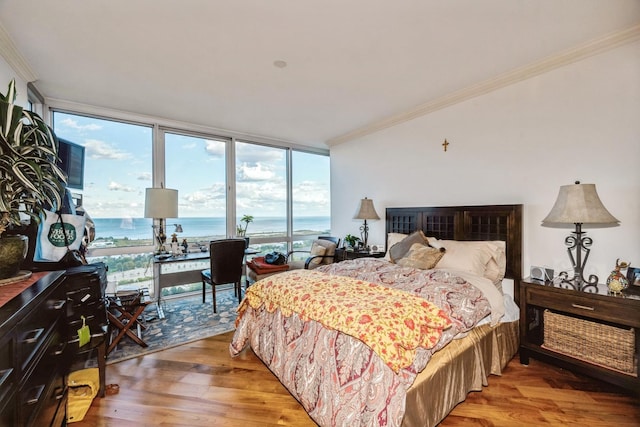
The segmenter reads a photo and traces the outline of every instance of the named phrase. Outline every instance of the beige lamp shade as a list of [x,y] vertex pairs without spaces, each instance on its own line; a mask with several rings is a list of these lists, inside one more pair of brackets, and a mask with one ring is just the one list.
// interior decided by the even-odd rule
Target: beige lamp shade
[[174,189],[158,188],[147,188],[145,196],[145,209],[144,218],[178,218],[178,191]]
[[380,219],[374,207],[372,199],[365,198],[361,200],[359,210],[354,219],[369,220],[376,220]]
[[560,187],[559,193],[556,202],[548,215],[542,222],[542,226],[550,226],[564,224],[597,224],[606,225],[619,224],[619,220],[612,216],[610,212],[604,207],[597,193],[595,184],[581,184],[578,182],[573,185],[565,185]]

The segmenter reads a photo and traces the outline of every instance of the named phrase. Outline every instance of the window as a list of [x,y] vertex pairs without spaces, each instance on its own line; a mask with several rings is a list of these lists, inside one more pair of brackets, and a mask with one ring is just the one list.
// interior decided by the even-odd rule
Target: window
[[[330,231],[329,180],[329,157],[285,147],[277,147],[220,135],[211,135],[182,130],[164,128],[157,123],[139,124],[56,111],[53,115],[53,128],[59,137],[85,147],[84,188],[80,193],[83,207],[95,224],[96,238],[89,248],[89,261],[104,261],[109,267],[109,290],[148,288],[150,295],[154,297],[152,258],[154,247],[151,218],[144,218],[145,189],[153,186],[152,173],[156,172],[155,182],[179,190],[179,218],[167,218],[166,232],[169,243],[175,230],[174,224],[180,224],[183,231],[175,234],[180,244],[185,238],[191,251],[207,247],[210,240],[236,235],[239,219],[246,215],[254,216],[247,231],[251,246],[264,254],[271,251],[287,252],[293,248],[308,249],[313,239]],[[163,294],[200,289],[201,283],[173,290],[163,289]]]
[[85,184],[81,199],[83,208],[95,224],[96,237],[89,247],[89,259],[93,261],[105,261],[109,267],[109,281],[121,288],[152,287],[152,270],[149,266],[149,254],[153,251],[152,220],[144,217],[145,188],[150,187],[152,182],[152,127],[59,112],[53,114],[53,127],[57,136],[85,147],[84,180]]
[[270,147],[251,143],[237,141],[236,149],[236,225],[244,215],[250,215],[254,217],[254,221],[249,224],[246,235],[255,241],[271,241],[275,238],[282,238],[287,236],[287,149]]

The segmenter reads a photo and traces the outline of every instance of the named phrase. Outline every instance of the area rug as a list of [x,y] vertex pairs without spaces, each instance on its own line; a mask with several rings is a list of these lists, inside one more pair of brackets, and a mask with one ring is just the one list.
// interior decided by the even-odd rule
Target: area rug
[[207,294],[206,302],[202,304],[202,295],[170,299],[163,299],[161,303],[165,317],[164,319],[157,319],[157,308],[155,303],[149,305],[146,309],[144,315],[147,320],[143,324],[147,327],[142,332],[142,338],[149,346],[145,348],[137,344],[127,336],[123,337],[116,347],[107,357],[107,364],[114,363],[188,343],[194,341],[231,331],[234,329],[238,300],[232,291],[217,291],[217,313],[213,313],[211,294]]

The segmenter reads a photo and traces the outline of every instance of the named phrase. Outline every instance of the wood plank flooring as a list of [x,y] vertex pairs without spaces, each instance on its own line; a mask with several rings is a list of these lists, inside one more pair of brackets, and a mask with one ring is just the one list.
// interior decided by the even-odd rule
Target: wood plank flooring
[[[114,426],[243,426],[316,426],[301,406],[252,352],[246,349],[239,357],[231,359],[227,348],[233,333],[229,333],[107,366],[107,384],[115,383],[120,386],[119,394],[95,399],[84,421],[70,424],[75,427]],[[529,367],[522,366],[516,356],[509,364],[501,377],[491,375],[488,386],[481,392],[472,392],[440,425],[444,427],[459,426],[640,426],[640,399],[621,390],[532,359]]]

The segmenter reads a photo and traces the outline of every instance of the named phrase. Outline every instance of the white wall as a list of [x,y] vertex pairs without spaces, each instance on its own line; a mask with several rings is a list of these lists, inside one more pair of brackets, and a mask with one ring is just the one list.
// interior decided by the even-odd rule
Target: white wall
[[28,98],[27,87],[27,83],[18,77],[17,73],[12,69],[2,56],[0,56],[0,93],[6,95],[8,85],[12,78],[16,80],[17,97],[16,104],[23,106],[27,105]]
[[[520,203],[524,205],[523,275],[527,276],[531,265],[542,265],[561,270],[571,266],[564,241],[570,230],[541,227],[540,223],[553,206],[560,185],[571,184],[576,180],[586,183],[594,183],[605,206],[622,223],[618,228],[584,229],[594,241],[584,274],[598,274],[601,281],[605,280],[619,258],[640,267],[640,42],[635,42],[405,123],[331,148],[332,208],[332,229],[335,235],[358,234],[361,221],[352,219],[360,198],[366,196],[373,199],[379,215],[384,218],[385,207],[463,205]],[[384,221],[371,221],[369,243],[384,243]],[[441,145],[445,138],[451,143],[446,153]]]

